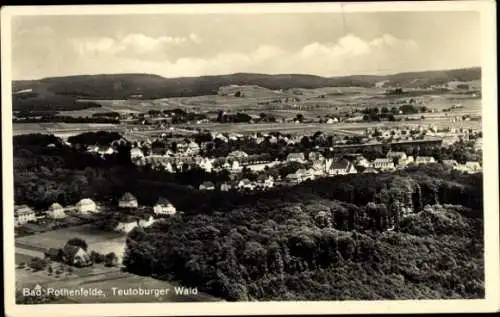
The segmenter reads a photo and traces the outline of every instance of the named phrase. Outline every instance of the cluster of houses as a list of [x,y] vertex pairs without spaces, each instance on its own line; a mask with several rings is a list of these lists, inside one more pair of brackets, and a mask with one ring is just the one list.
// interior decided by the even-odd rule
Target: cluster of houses
[[176,208],[164,197],[160,197],[157,202],[153,207],[153,215],[145,213],[134,212],[140,207],[135,196],[127,192],[118,200],[118,207],[122,209],[126,209],[130,212],[122,218],[114,227],[114,231],[125,233],[132,231],[135,227],[148,227],[157,221],[156,217],[171,216],[176,214],[177,212]]
[[26,205],[21,205],[15,206],[14,211],[14,219],[15,227],[21,226],[29,222],[35,222],[41,219],[63,219],[67,217],[68,213],[85,215],[86,214],[99,213],[100,209],[94,201],[88,198],[85,198],[76,203],[74,206],[70,206],[64,207],[55,201],[50,207],[39,216],[33,209]]
[[[176,208],[166,199],[161,197],[153,207],[153,215],[134,212],[139,206],[137,199],[130,193],[126,193],[118,200],[118,207],[122,210],[127,210],[131,213],[124,213],[124,217],[118,223],[114,229],[115,231],[127,233],[137,226],[148,227],[156,221],[155,217],[171,216],[177,213]],[[53,203],[42,215],[38,215],[33,209],[26,205],[17,205],[14,209],[14,219],[15,227],[19,227],[28,223],[33,223],[37,222],[41,219],[49,219],[58,220],[63,219],[70,215],[85,215],[101,213],[101,208],[95,202],[88,198],[81,200],[73,206],[64,207],[58,203]]]
[[363,133],[364,137],[360,141],[364,143],[373,141],[373,137],[381,141],[395,140],[404,141],[409,141],[421,139],[428,137],[442,139],[444,145],[450,145],[461,140],[468,140],[476,137],[482,133],[481,130],[476,129],[456,128],[453,127],[449,128],[439,128],[435,125],[418,125],[414,127],[396,128],[366,128]]

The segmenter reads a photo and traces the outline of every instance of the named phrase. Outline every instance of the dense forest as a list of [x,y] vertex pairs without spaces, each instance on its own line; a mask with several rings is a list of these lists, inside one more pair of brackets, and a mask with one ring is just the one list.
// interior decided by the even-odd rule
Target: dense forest
[[[100,202],[114,201],[126,191],[133,193],[143,205],[153,205],[159,197],[166,197],[183,213],[147,228],[135,230],[128,237],[124,264],[130,272],[180,282],[228,300],[304,300],[484,298],[483,225],[483,203],[482,174],[468,175],[449,170],[438,164],[390,173],[347,175],[305,182],[296,186],[251,193],[208,191],[199,191],[190,186],[177,183],[168,175],[132,165],[129,155],[130,145],[120,144],[117,153],[103,159],[80,150],[67,147],[53,136],[27,135],[14,138],[15,201],[41,210],[55,201],[65,204],[71,204],[86,196]],[[80,137],[80,143],[92,142],[96,135]],[[193,173],[192,180],[200,176]]]

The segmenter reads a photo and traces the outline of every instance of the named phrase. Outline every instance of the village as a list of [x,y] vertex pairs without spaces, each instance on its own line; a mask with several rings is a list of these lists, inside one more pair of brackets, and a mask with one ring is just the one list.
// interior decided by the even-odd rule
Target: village
[[[198,134],[204,137],[179,138],[177,142],[171,142],[164,134],[156,137],[130,141],[123,138],[114,141],[107,146],[97,145],[87,146],[86,151],[104,159],[108,155],[115,153],[117,146],[127,142],[131,144],[130,159],[135,165],[170,174],[184,173],[195,169],[203,173],[198,175],[222,174],[225,180],[217,182],[198,178],[195,184],[188,185],[202,191],[249,191],[266,190],[279,186],[292,186],[319,178],[361,173],[375,173],[396,171],[423,164],[441,164],[446,168],[464,173],[477,173],[482,171],[481,162],[472,160],[460,162],[454,159],[440,159],[430,155],[409,155],[407,152],[416,151],[433,153],[431,149],[451,147],[458,142],[468,142],[471,146],[470,151],[478,153],[482,147],[481,132],[470,129],[455,129],[439,130],[434,127],[419,126],[405,129],[366,129],[361,138],[357,135],[350,137],[329,136],[319,132],[312,136],[295,136],[272,133],[261,133],[253,135],[212,133]],[[56,201],[45,211],[35,211],[26,205],[16,206],[14,215],[16,233],[21,235],[98,221],[101,214],[118,213],[117,222],[106,226],[108,230],[127,233],[137,226],[147,227],[161,217],[175,215],[177,211],[167,198],[159,197],[156,206],[140,206],[132,193],[124,193],[116,206],[101,206],[86,196],[73,206],[62,206]],[[273,145],[292,149],[287,152],[276,153],[271,151]],[[213,157],[218,148],[222,148],[226,155]],[[241,148],[250,148],[253,154],[248,154]],[[369,157],[362,155],[368,151]],[[66,141],[68,147],[73,145]]]

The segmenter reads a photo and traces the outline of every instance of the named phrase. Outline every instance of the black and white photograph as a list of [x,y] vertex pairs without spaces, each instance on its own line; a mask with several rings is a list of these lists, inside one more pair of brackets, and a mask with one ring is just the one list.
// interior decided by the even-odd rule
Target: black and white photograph
[[498,181],[495,3],[491,1],[407,2],[403,3],[229,4],[2,7],[2,127],[4,254],[6,301],[11,316],[72,316],[105,314],[116,316],[169,312],[173,315],[341,312],[419,312],[428,309],[438,312],[492,311],[499,310]]

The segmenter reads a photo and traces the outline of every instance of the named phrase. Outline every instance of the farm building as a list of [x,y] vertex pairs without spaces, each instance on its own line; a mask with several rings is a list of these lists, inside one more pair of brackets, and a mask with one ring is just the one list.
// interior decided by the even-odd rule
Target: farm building
[[75,208],[77,212],[82,213],[93,212],[97,212],[97,208],[96,203],[92,200],[88,198],[86,198],[81,200],[77,203]]
[[47,217],[54,219],[61,219],[66,217],[65,211],[63,207],[58,203],[53,203],[48,209],[46,213],[47,215]]
[[176,213],[176,209],[166,198],[160,197],[157,203],[153,208],[154,213],[160,215],[173,215]]
[[92,260],[91,260],[89,255],[80,247],[68,244],[66,244],[62,250],[62,254],[61,258],[67,264],[79,267],[89,266],[93,264]]
[[16,227],[27,223],[31,221],[36,221],[37,218],[35,213],[31,208],[26,205],[15,206],[14,211],[15,225]]
[[122,208],[136,208],[138,207],[138,203],[136,198],[132,194],[127,192],[120,198],[118,205]]

